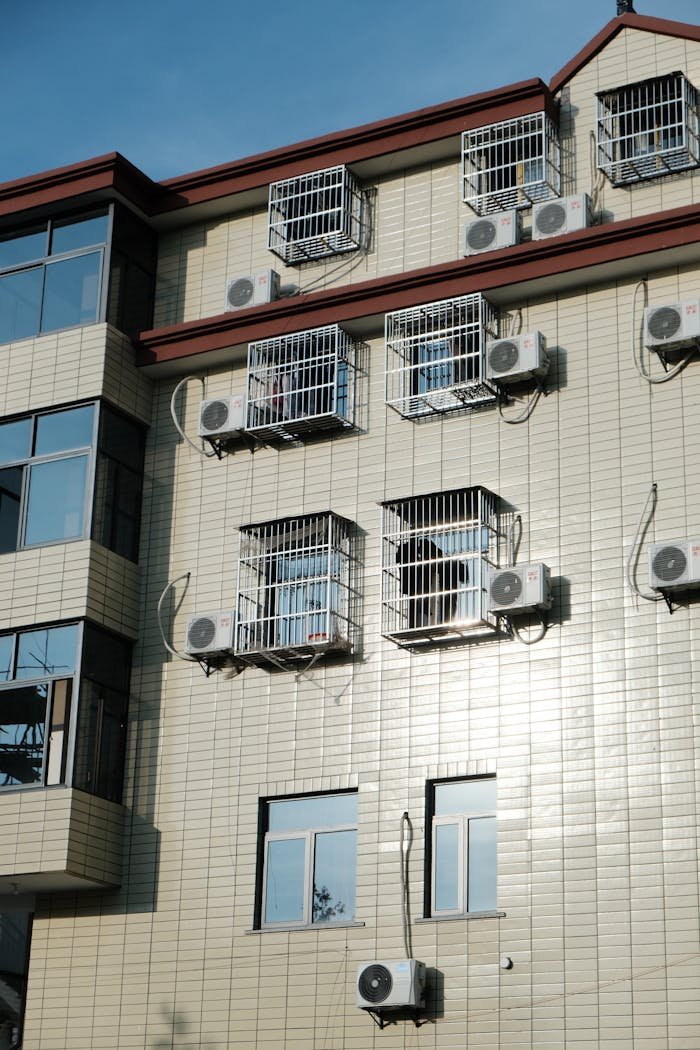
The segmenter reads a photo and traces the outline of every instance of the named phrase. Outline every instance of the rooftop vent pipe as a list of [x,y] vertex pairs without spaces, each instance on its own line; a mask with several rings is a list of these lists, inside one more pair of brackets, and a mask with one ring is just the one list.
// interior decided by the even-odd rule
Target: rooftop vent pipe
[[635,13],[632,0],[617,0],[617,16],[627,13]]

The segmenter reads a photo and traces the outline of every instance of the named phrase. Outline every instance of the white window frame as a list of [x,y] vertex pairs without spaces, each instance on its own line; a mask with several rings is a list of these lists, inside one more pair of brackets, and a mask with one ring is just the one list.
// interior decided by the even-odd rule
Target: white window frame
[[[496,782],[496,776],[468,777],[453,781],[435,781],[430,785],[433,793],[432,804],[433,812],[431,820],[431,878],[430,915],[435,918],[444,918],[492,913],[495,909],[485,911],[470,911],[469,906],[468,893],[470,862],[468,846],[469,840],[469,825],[472,820],[488,818],[492,818],[497,821],[497,807],[485,810],[475,810],[464,813],[445,814],[438,816],[434,814],[436,790],[441,786],[452,783],[486,780]],[[437,829],[443,826],[458,826],[458,869],[457,874],[458,904],[455,909],[437,909],[435,903],[436,879],[436,838]]]
[[[338,165],[272,183],[269,188],[268,215],[268,248],[290,266],[360,249],[363,241],[364,209],[363,195],[358,180],[345,165]],[[324,206],[323,194],[333,195],[341,202],[333,207]]]

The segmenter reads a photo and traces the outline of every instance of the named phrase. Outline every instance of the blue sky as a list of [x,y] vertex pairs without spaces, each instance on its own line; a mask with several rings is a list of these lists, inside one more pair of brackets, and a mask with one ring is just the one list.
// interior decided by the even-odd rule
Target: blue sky
[[[117,4],[103,0],[3,0],[0,182],[118,150],[154,179],[163,179],[333,131],[536,76],[547,80],[616,13],[616,0],[424,0],[351,0],[342,4],[321,0],[167,0],[122,0]],[[695,23],[700,22],[700,0],[634,0],[637,13]]]

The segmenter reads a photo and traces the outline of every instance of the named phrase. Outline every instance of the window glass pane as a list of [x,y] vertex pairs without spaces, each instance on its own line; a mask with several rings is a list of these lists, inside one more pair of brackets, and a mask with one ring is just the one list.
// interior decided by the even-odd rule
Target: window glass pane
[[23,468],[19,467],[11,467],[0,470],[0,554],[17,550]]
[[84,650],[81,670],[83,676],[126,694],[129,690],[131,658],[131,644],[107,632],[86,624],[84,630]]
[[348,831],[318,834],[315,838],[315,860],[313,890],[312,922],[317,923],[353,920],[355,913],[355,893],[356,847],[357,833],[353,830]]
[[435,794],[434,811],[436,816],[464,813],[495,812],[496,808],[496,778],[479,779],[437,784],[435,786]]
[[6,274],[0,278],[0,344],[33,336],[39,332],[40,309],[43,275],[43,268],[39,267],[18,272]]
[[72,251],[82,248],[106,243],[108,231],[108,217],[106,214],[85,219],[64,221],[53,225],[51,241],[51,254],[55,255],[61,253]]
[[35,456],[46,455],[57,452],[91,446],[93,433],[94,405],[86,405],[79,408],[38,416],[34,452]]
[[9,235],[0,236],[0,269],[3,269],[24,264],[41,259],[46,255],[47,239],[47,229],[45,225],[41,228],[25,232],[20,235]]
[[0,636],[0,681],[9,681],[12,677],[12,657],[14,645],[14,634],[7,634]]
[[436,824],[434,842],[434,911],[456,911],[459,907],[459,824]]
[[469,842],[468,846],[469,864],[468,889],[468,911],[496,910],[497,866],[496,835],[496,817],[486,817],[469,820]]
[[95,252],[47,264],[41,326],[42,333],[78,325],[92,323],[97,320],[99,281],[102,257],[102,252]]
[[10,463],[28,458],[31,451],[31,441],[32,419],[23,419],[0,425],[0,463]]
[[341,825],[351,825],[357,823],[357,795],[353,792],[339,795],[320,796],[272,802],[269,803],[269,831],[282,831],[296,829],[316,829]]
[[21,679],[55,676],[64,677],[73,674],[75,669],[78,635],[78,626],[74,624],[65,626],[19,633],[16,678]]
[[74,766],[74,785],[82,790],[113,801],[120,801],[124,763],[125,724],[127,696],[83,678],[80,685],[78,726],[77,730]]
[[37,686],[5,690],[0,693],[0,786],[41,783],[45,738],[46,707],[48,688],[46,683]]
[[88,456],[79,456],[33,465],[30,469],[30,475],[25,533],[25,544],[30,545],[76,538],[83,536],[85,493],[88,460]]
[[306,839],[287,839],[268,842],[266,862],[266,887],[264,923],[303,921],[304,878]]
[[142,471],[145,436],[143,427],[112,411],[105,405],[102,412],[100,447],[108,456],[138,472]]

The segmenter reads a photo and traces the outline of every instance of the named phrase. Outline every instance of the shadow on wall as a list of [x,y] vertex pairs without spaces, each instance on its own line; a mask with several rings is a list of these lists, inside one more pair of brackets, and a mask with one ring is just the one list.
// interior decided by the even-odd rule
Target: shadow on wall
[[[186,1014],[164,1007],[161,1012],[164,1034],[148,1044],[152,1050],[171,1050],[175,1045],[182,1050],[225,1050],[224,1045],[217,1041],[207,1040],[202,1042],[197,1033],[197,1026],[188,1021]],[[187,1037],[191,1033],[191,1042]]]

